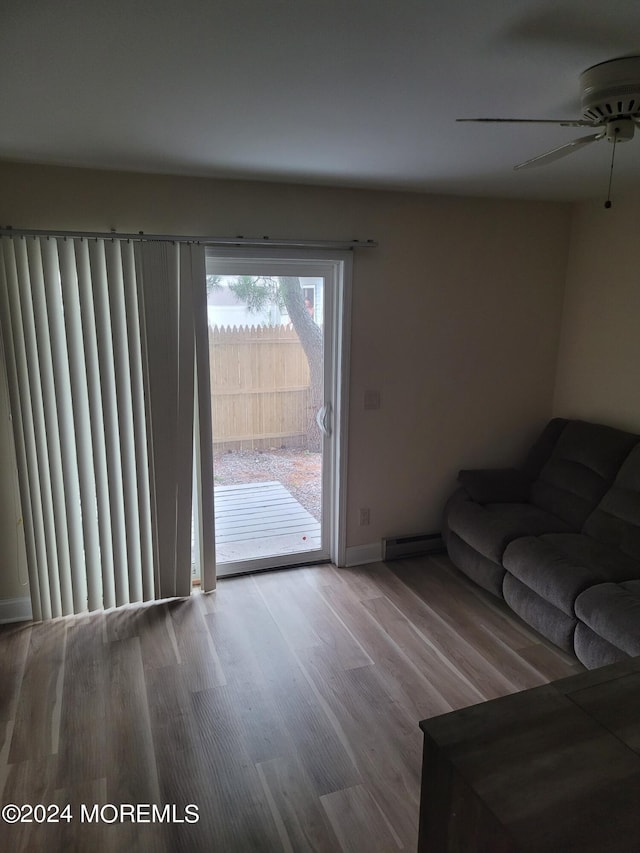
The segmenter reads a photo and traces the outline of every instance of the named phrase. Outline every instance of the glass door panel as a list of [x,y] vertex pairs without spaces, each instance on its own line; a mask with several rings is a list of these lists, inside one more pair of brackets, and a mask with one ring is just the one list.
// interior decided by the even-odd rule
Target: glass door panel
[[216,561],[218,576],[329,558],[326,514],[331,499],[332,407],[331,391],[332,353],[330,310],[332,300],[327,275],[309,275],[305,269],[288,268],[283,276],[276,265],[237,262],[236,266],[209,256],[207,263],[207,295],[213,436]]

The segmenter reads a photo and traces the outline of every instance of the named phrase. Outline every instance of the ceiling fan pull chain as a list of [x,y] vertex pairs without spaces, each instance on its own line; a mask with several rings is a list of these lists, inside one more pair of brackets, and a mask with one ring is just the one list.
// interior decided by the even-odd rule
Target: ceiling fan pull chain
[[615,128],[614,133],[616,137],[613,142],[613,146],[611,162],[608,188],[607,199],[605,202],[604,207],[609,210],[612,206],[611,197],[611,191],[613,174],[615,155],[616,147],[618,140],[617,136],[618,132],[618,128]]

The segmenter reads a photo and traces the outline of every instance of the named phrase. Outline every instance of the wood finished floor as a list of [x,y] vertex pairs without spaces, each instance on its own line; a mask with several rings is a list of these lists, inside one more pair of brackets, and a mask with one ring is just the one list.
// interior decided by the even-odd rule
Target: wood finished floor
[[[578,663],[551,646],[460,575],[443,556],[341,570],[324,566],[224,579],[215,594],[29,626],[3,626],[0,631],[0,792],[3,803],[72,804],[72,823],[13,825],[0,822],[0,848],[4,851],[155,851],[220,851],[314,851],[366,853],[416,849],[422,741],[418,720],[582,671]],[[199,806],[198,824],[92,824],[80,822],[80,803],[176,804],[179,817],[187,803]]]

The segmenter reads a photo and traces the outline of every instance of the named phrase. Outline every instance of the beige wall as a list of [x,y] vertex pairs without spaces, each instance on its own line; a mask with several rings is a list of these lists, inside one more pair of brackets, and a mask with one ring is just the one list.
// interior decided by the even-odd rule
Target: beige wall
[[640,231],[640,199],[615,200],[612,209],[605,210],[601,202],[576,206],[573,219],[554,408],[555,414],[602,422],[640,433]]
[[[347,545],[353,546],[379,542],[381,536],[437,530],[443,505],[460,466],[510,464],[551,413],[571,209],[554,203],[500,201],[288,185],[233,182],[0,164],[0,223],[21,227],[160,232],[164,233],[261,236],[316,239],[375,239],[380,248],[355,253],[354,261]],[[377,411],[363,410],[364,389],[379,389],[383,407]],[[370,507],[371,526],[358,527],[359,507]]]

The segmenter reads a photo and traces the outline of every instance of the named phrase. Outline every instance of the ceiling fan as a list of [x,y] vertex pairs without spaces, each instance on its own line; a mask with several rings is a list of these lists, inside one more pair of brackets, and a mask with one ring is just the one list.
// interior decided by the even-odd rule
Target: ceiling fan
[[[462,121],[512,123],[535,123],[556,124],[568,127],[588,127],[597,131],[578,138],[514,166],[515,170],[541,166],[566,156],[592,143],[605,138],[614,144],[612,155],[615,155],[615,142],[632,140],[636,127],[640,125],[640,56],[631,56],[606,61],[590,67],[580,75],[582,119],[530,119],[490,118],[456,119]],[[613,170],[613,156],[610,169]]]

